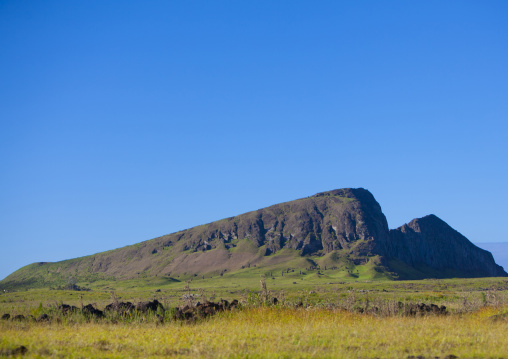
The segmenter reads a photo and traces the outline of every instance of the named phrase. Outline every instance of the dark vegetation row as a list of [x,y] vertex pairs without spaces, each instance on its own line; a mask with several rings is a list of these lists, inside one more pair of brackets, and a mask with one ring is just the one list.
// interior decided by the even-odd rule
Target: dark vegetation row
[[[123,322],[135,322],[153,321],[160,323],[171,321],[194,321],[206,318],[222,312],[237,310],[250,306],[241,305],[237,299],[230,302],[226,300],[215,302],[208,301],[195,303],[190,302],[180,307],[164,308],[163,304],[156,299],[152,301],[140,302],[136,304],[116,301],[107,305],[102,311],[92,304],[88,304],[80,308],[66,304],[50,307],[36,317],[31,314],[24,314],[11,315],[7,312],[0,318],[5,321],[13,321],[54,322],[58,323],[70,322],[106,321],[114,323]],[[439,306],[435,304],[394,302],[385,307],[371,306],[367,303],[355,305],[348,311],[359,313],[387,316],[392,315],[407,316],[442,315],[450,314],[444,305]],[[307,307],[300,301],[292,304],[278,302],[280,301],[275,297],[265,301],[259,305],[286,308],[303,308]],[[329,309],[337,309],[348,310],[343,306]]]
[[[259,291],[249,291],[238,300],[227,301],[222,299],[214,303],[215,293],[208,299],[202,288],[199,295],[191,293],[190,282],[184,287],[185,293],[182,298],[185,302],[179,306],[171,306],[171,302],[165,298],[161,299],[164,304],[155,299],[150,301],[128,302],[120,301],[114,292],[111,292],[111,303],[101,308],[95,303],[84,305],[83,303],[78,307],[61,302],[45,307],[40,303],[38,308],[26,310],[30,313],[6,313],[1,316],[2,321],[68,322],[104,321],[113,323],[124,322],[128,323],[147,322],[195,321],[209,317],[216,314],[245,308],[268,307],[302,309],[312,307],[382,316],[409,316],[446,315],[450,313],[446,306],[433,303],[426,304],[424,298],[400,301],[394,297],[390,299],[380,297],[368,290],[349,290],[345,293],[340,294],[337,300],[325,302],[314,302],[313,297],[316,291],[310,291],[307,296],[292,299],[286,298],[284,291],[274,292],[268,290],[265,279],[260,280],[261,287]],[[452,304],[451,313],[460,313],[471,312],[484,307],[502,307],[506,305],[506,299],[498,290],[490,290],[481,293],[481,298],[469,298],[463,297],[458,308]],[[197,301],[198,297],[202,302]]]

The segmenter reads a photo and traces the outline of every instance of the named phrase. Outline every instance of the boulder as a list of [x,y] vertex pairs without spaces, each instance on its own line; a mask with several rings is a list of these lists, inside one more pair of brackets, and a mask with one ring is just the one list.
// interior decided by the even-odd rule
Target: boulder
[[163,311],[164,309],[164,308],[162,304],[157,300],[152,300],[154,301],[140,302],[136,305],[136,310],[145,313],[149,311],[156,311],[160,307]]

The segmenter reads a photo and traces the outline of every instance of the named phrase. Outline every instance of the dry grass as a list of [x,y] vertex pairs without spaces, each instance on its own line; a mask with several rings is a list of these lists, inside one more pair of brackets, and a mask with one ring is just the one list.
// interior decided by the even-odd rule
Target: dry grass
[[[93,291],[89,292],[55,291],[41,290],[7,293],[0,295],[0,313],[20,314],[37,316],[45,312],[52,318],[50,322],[40,323],[29,320],[20,322],[0,320],[0,356],[14,353],[22,345],[28,349],[24,357],[53,357],[68,358],[99,357],[116,358],[131,357],[272,358],[412,358],[508,358],[508,314],[492,319],[495,315],[508,312],[508,289],[506,279],[487,279],[470,280],[352,283],[302,287],[290,291],[283,287],[275,289],[262,280],[261,291],[233,291],[231,287],[218,287],[203,289],[191,288],[189,283],[180,290],[164,289],[160,292],[141,290],[118,293]],[[154,293],[167,309],[185,304],[192,293],[199,300],[206,298],[216,301],[224,295],[239,299],[244,308],[192,323],[169,320],[172,311],[166,311],[166,322],[159,325],[156,314],[133,313],[126,318],[110,312],[102,319],[90,319],[79,312],[65,316],[55,308],[60,301],[80,307],[91,302],[99,309],[116,300],[136,302],[153,298]],[[450,314],[445,316],[430,315],[409,317],[399,310],[398,301],[405,303],[434,303],[447,306]],[[275,296],[280,300],[275,307],[266,304]],[[294,308],[301,300],[308,308]],[[261,286],[257,278],[257,290]]]
[[351,313],[340,310],[271,308],[261,307],[231,312],[192,324],[172,322],[157,326],[154,322],[121,324],[101,323],[60,324],[54,323],[0,322],[0,348],[4,351],[23,345],[29,349],[25,357],[160,357],[215,357],[234,358],[238,357],[289,358],[326,357],[349,358],[406,358],[420,355],[427,358],[444,357],[451,354],[461,358],[497,358],[508,357],[508,319],[493,320],[489,317],[507,309],[487,307],[473,313],[458,314],[446,316],[402,317],[381,317]]

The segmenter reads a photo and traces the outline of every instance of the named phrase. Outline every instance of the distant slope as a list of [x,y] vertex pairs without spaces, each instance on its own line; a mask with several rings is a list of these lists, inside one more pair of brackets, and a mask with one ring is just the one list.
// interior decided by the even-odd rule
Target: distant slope
[[483,276],[502,276],[507,274],[494,261],[491,254],[475,246],[464,237],[433,215],[415,220],[391,232],[380,206],[368,190],[360,189],[342,189],[320,193],[310,197],[276,205],[157,238],[134,245],[85,257],[53,263],[37,263],[24,267],[10,275],[0,283],[1,287],[32,286],[47,286],[61,284],[69,280],[88,283],[100,280],[117,280],[163,276],[183,279],[195,276],[215,276],[225,272],[240,271],[251,266],[271,268],[300,268],[324,266],[346,274],[353,273],[357,266],[366,266],[372,278],[476,277]]

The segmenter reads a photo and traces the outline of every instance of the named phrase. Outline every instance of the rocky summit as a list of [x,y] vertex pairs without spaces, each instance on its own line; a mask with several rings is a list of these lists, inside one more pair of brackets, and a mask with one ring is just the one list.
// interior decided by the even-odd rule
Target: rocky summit
[[133,245],[85,257],[54,263],[40,262],[23,267],[3,280],[0,284],[5,287],[11,287],[21,283],[42,286],[58,283],[72,275],[75,281],[92,281],[102,279],[112,279],[116,280],[162,276],[173,278],[216,276],[255,267],[269,270],[313,268],[330,268],[349,276],[360,272],[360,268],[373,279],[403,279],[508,276],[504,269],[496,264],[491,253],[477,247],[461,234],[433,214],[417,219],[391,231],[379,204],[368,190],[346,188],[316,194],[312,196],[272,206],[167,235]]

